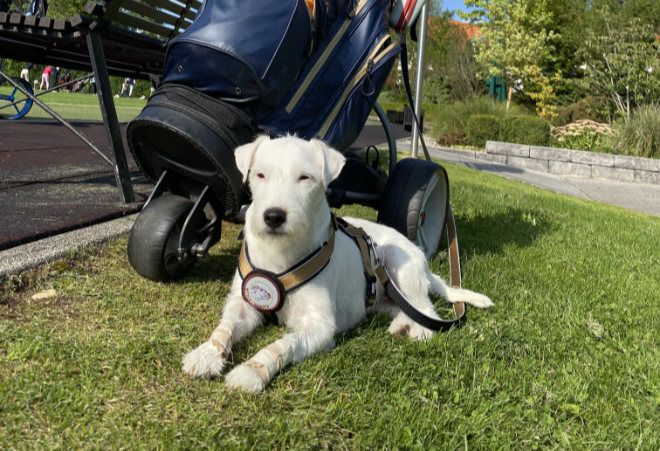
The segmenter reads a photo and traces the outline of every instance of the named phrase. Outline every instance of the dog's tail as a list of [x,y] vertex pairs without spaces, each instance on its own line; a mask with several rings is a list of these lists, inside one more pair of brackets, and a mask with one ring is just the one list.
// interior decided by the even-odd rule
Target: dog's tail
[[486,308],[494,305],[493,301],[485,295],[462,288],[453,288],[449,286],[438,276],[432,273],[428,273],[431,275],[429,279],[431,284],[430,291],[435,294],[441,296],[451,303],[463,302],[479,308]]

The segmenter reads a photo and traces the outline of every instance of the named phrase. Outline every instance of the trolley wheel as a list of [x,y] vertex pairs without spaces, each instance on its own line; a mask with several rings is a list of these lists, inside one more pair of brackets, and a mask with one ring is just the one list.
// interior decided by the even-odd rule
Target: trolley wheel
[[428,259],[436,254],[443,238],[447,214],[449,194],[449,186],[447,174],[442,166],[428,161],[409,158],[401,160],[390,174],[382,197],[378,217],[378,221],[394,228],[414,242],[420,247]]
[[197,259],[192,255],[181,261],[177,253],[181,232],[185,221],[194,204],[190,199],[174,195],[164,195],[164,196],[153,199],[138,216],[130,232],[128,244],[128,257],[133,268],[142,276],[155,281],[167,281],[182,277],[191,269]]
[[[11,94],[0,94],[0,100],[6,102],[0,102],[0,117],[11,120],[17,120],[27,115],[31,108],[33,101],[30,97],[24,94],[15,87],[11,87]],[[12,80],[20,85],[31,95],[33,95],[33,90],[29,83],[22,79],[14,77],[12,77]]]

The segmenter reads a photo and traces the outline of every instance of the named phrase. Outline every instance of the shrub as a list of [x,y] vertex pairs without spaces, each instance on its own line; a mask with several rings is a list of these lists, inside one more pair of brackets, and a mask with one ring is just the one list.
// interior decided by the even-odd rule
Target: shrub
[[575,150],[582,150],[612,153],[613,149],[611,142],[612,130],[610,125],[605,123],[599,123],[588,119],[584,119],[559,127],[553,128],[551,132],[551,146]]
[[539,118],[531,116],[512,115],[504,118],[500,124],[500,140],[507,142],[522,144],[538,145],[543,146],[548,145],[550,140],[550,125],[545,121]]
[[621,152],[630,155],[649,158],[660,158],[660,105],[645,105],[634,111],[628,123],[620,122],[615,124],[615,136],[616,148],[621,150]]
[[466,140],[466,134],[459,132],[455,133],[448,133],[444,135],[437,140],[437,143],[442,146],[446,146],[448,147],[465,144]]
[[[454,144],[465,144],[466,128],[469,117],[476,114],[481,114],[492,115],[500,118],[504,117],[507,113],[505,105],[494,101],[488,97],[474,97],[466,101],[454,103],[450,105],[439,105],[432,110],[434,114],[427,114],[427,119],[431,124],[430,133],[436,142],[446,145],[449,137],[451,141],[455,141],[459,137],[463,137],[462,142],[454,142]],[[519,109],[512,107],[511,111],[519,112]]]
[[469,116],[466,127],[466,135],[468,143],[474,146],[481,147],[485,147],[487,140],[497,140],[500,129],[500,120],[497,116],[482,114]]
[[580,120],[587,119],[599,122],[607,122],[611,114],[606,98],[597,96],[588,96],[576,102],[559,108],[557,118],[552,122],[559,126],[573,123]]

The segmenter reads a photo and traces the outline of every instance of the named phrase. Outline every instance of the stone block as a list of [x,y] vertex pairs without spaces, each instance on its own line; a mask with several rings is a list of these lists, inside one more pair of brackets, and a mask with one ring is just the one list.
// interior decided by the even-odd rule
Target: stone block
[[548,169],[550,173],[564,175],[570,175],[572,176],[590,178],[592,175],[592,166],[587,164],[575,163],[571,162],[559,161],[549,161]]
[[594,165],[592,168],[592,178],[601,178],[617,180],[629,182],[633,182],[635,179],[635,170],[631,169],[621,168],[607,167]]
[[615,155],[614,158],[614,163],[615,167],[643,170],[643,171],[660,172],[660,159],[656,159],[633,157],[629,156]]
[[573,151],[565,149],[546,147],[534,146],[530,146],[530,158],[543,159],[558,161],[572,161],[572,153]]
[[521,157],[529,157],[529,150],[530,146],[511,143],[507,143],[495,141],[487,141],[486,146],[486,150],[488,153],[510,155]]
[[506,164],[507,160],[507,156],[505,155],[501,155],[493,154],[482,152],[476,152],[475,154],[476,158],[480,160],[503,164]]
[[514,156],[507,156],[506,164],[516,167],[520,168],[527,169],[544,172],[548,172],[548,161]]
[[604,154],[595,152],[583,151],[572,151],[571,157],[571,161],[577,163],[589,164],[607,167],[614,167],[614,155],[610,154]]
[[[634,179],[636,182],[654,184],[660,184],[660,172],[653,171],[635,170],[635,175]],[[660,199],[657,200],[660,202]]]

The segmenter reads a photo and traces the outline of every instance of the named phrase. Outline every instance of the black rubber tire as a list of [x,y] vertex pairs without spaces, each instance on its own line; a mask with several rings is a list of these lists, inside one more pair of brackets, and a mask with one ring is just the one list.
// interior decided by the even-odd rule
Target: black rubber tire
[[408,158],[400,161],[391,173],[386,184],[379,209],[378,222],[385,224],[396,229],[420,247],[428,259],[436,254],[444,236],[449,196],[449,185],[447,175],[444,169],[438,164],[422,160]]
[[172,195],[164,195],[164,196],[153,199],[138,216],[130,232],[127,251],[130,263],[137,273],[146,278],[156,281],[170,281],[181,277],[189,271],[196,261],[196,257],[189,257],[184,263],[177,258],[177,251],[180,234],[184,223],[194,204],[191,200],[180,196]]

